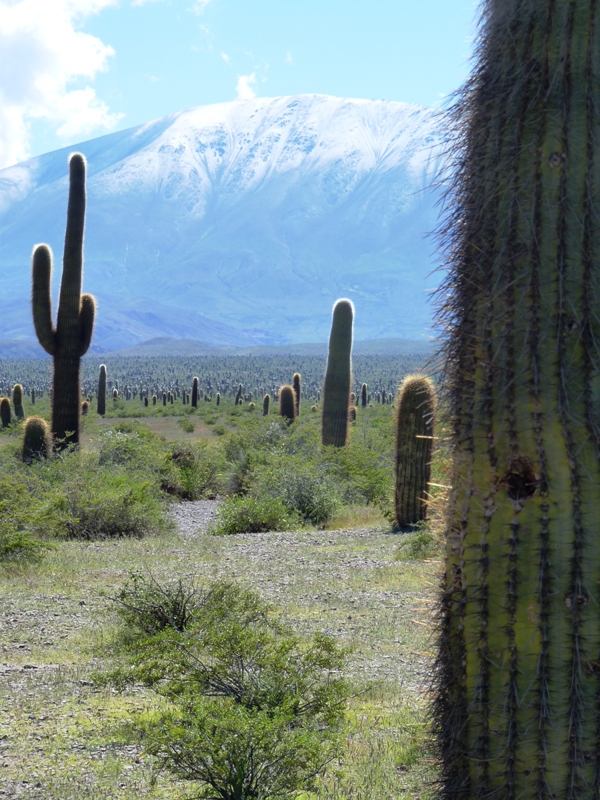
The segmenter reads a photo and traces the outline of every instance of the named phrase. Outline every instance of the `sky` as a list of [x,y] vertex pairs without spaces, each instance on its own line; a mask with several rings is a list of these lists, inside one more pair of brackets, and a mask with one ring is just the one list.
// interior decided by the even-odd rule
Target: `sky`
[[244,98],[316,93],[356,98],[383,99],[440,107],[461,84],[469,73],[478,2],[469,0],[0,0],[0,169],[33,156],[150,121],[190,107]]

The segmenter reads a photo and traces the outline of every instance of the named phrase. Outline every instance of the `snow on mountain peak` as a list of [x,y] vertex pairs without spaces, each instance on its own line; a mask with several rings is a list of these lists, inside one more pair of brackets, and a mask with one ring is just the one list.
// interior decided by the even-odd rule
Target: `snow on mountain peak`
[[[123,334],[98,331],[107,346],[120,346],[138,341],[147,334],[192,336],[205,315],[222,325],[208,325],[203,337],[227,338],[225,328],[266,341],[326,339],[332,300],[350,294],[357,299],[357,331],[364,336],[418,336],[427,326],[431,311],[425,307],[425,275],[431,270],[431,248],[422,235],[436,225],[431,182],[442,151],[435,112],[415,105],[379,100],[356,100],[317,95],[257,98],[192,108],[149,123],[40,157],[0,172],[0,256],[6,264],[24,265],[23,273],[11,269],[13,297],[29,295],[27,261],[33,242],[48,241],[55,249],[61,246],[68,181],[67,153],[78,148],[88,159],[88,218],[86,228],[86,286],[100,298],[106,297],[125,330]],[[28,335],[29,328],[17,311],[0,324],[0,336]],[[391,309],[410,296],[411,319],[402,319]]]

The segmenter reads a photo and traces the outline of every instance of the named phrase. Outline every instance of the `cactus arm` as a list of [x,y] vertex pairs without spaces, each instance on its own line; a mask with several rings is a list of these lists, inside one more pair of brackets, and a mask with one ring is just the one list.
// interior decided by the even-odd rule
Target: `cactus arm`
[[90,346],[93,333],[95,314],[95,298],[90,294],[84,293],[81,298],[81,304],[79,320],[80,320],[80,356],[84,356]]
[[52,251],[45,245],[39,245],[34,248],[32,260],[32,311],[35,330],[39,342],[49,355],[56,354],[56,332],[53,325],[52,316],[51,286],[52,264]]
[[69,163],[70,176],[66,231],[64,244],[63,267],[57,323],[61,338],[63,334],[62,328],[66,327],[73,328],[79,317],[82,280],[83,262],[83,241],[86,204],[85,181],[86,166],[84,157],[80,154],[76,153],[71,156]]

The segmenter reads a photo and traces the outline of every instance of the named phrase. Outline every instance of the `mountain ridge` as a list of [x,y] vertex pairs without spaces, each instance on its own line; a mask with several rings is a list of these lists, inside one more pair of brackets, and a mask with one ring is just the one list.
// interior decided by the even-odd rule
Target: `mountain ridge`
[[[194,108],[78,145],[88,160],[88,206],[86,226],[84,289],[98,296],[96,343],[104,350],[120,349],[158,336],[198,339],[221,345],[288,343],[327,338],[333,301],[345,295],[355,301],[357,335],[361,338],[415,338],[429,331],[432,310],[426,305],[427,276],[436,264],[423,234],[436,226],[435,193],[430,187],[441,156],[441,137],[435,112],[408,104],[307,95],[284,98],[261,98]],[[33,334],[29,308],[29,259],[33,243],[47,241],[60,261],[68,190],[67,155],[74,148],[66,148],[0,171],[0,259],[5,269],[1,339],[25,339]],[[61,272],[55,269],[54,293]]]

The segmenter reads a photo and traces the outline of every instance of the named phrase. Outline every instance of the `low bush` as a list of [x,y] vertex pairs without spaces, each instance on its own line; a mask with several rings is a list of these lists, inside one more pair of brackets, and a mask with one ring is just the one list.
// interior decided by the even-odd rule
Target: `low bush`
[[194,610],[198,607],[200,600],[198,590],[193,581],[185,581],[182,577],[163,585],[150,574],[132,571],[128,580],[114,599],[117,605],[118,614],[127,626],[140,629],[143,633],[151,635],[158,633],[167,627],[181,632],[192,622]]
[[243,496],[229,498],[220,506],[215,523],[209,528],[209,532],[216,535],[225,535],[243,533],[253,533],[273,531],[293,530],[299,527],[301,520],[283,502],[280,498]]
[[303,521],[317,526],[322,525],[332,517],[340,506],[340,499],[337,488],[320,463],[306,463],[302,458],[284,457],[272,460],[269,464],[256,470],[250,494],[258,498],[278,499],[293,513],[299,516]]
[[341,675],[345,653],[329,638],[319,634],[306,642],[298,638],[255,593],[242,590],[234,584],[220,582],[210,586],[183,633],[167,626],[158,634],[131,643],[119,667],[107,678],[120,688],[136,682],[151,688],[166,701],[161,710],[137,715],[137,728],[143,736],[146,753],[153,755],[160,766],[181,779],[194,782],[197,797],[236,800],[294,797],[298,792],[313,789],[317,775],[339,753],[346,700],[350,689]]
[[225,468],[225,463],[221,452],[205,442],[190,444],[175,442],[168,446],[164,463],[161,469],[161,487],[165,492],[185,500],[194,500],[213,497],[220,491],[222,482],[222,474]]
[[427,522],[423,525],[419,525],[418,529],[411,533],[402,535],[402,541],[396,552],[396,559],[405,561],[412,560],[420,560],[433,557],[440,554],[441,548],[440,542],[428,529]]

